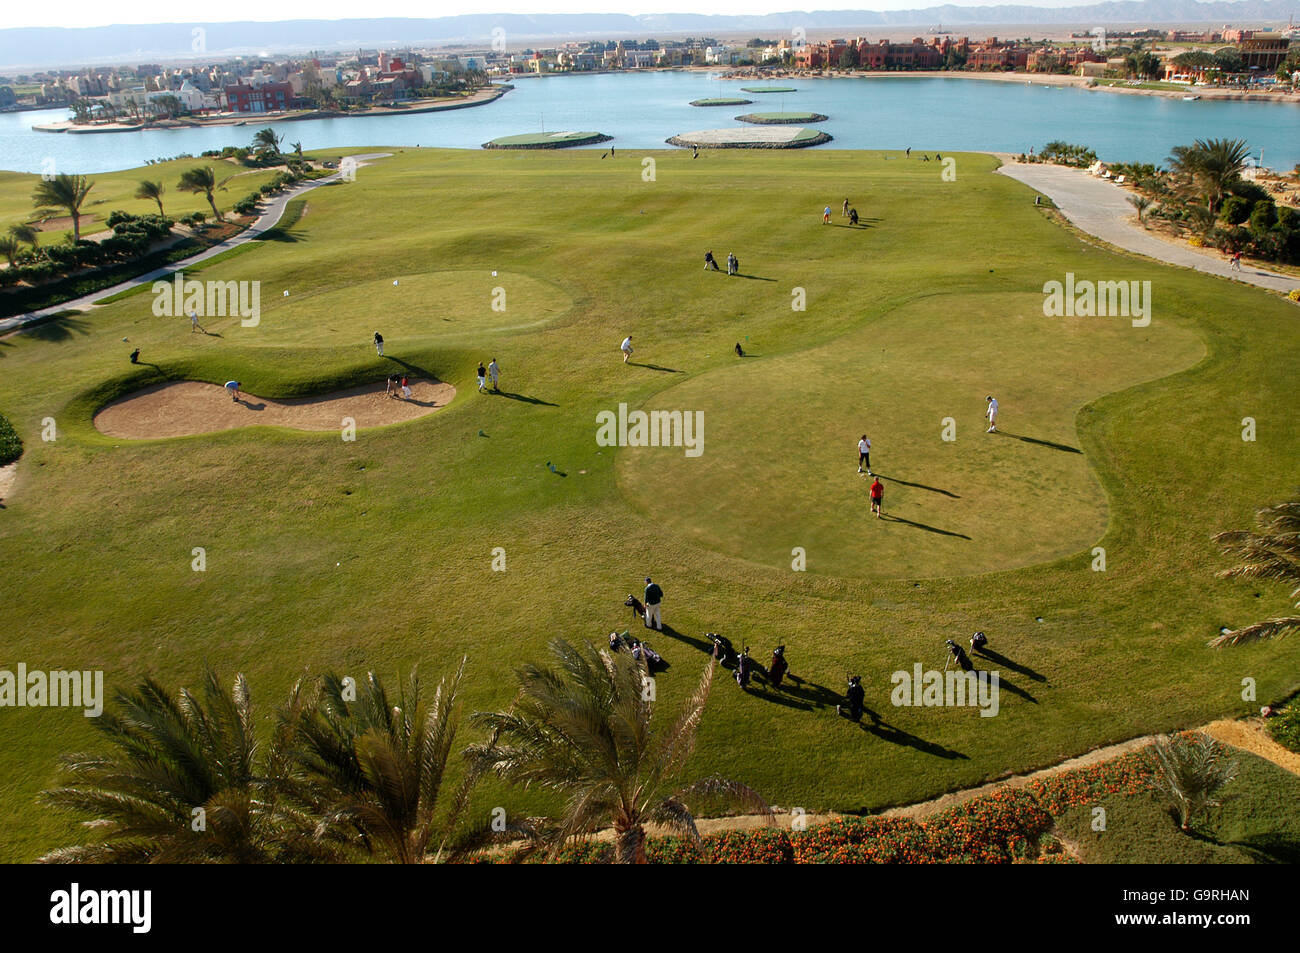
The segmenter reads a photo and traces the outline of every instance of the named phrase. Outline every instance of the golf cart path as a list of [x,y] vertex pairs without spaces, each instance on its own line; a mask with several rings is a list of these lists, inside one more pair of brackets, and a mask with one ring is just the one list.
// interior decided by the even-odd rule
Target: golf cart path
[[1131,193],[1111,181],[1094,177],[1083,170],[1045,163],[1018,163],[1011,155],[994,153],[1003,163],[996,172],[1021,182],[1047,196],[1074,226],[1120,248],[1167,263],[1285,293],[1300,287],[1300,279],[1243,265],[1241,271],[1232,271],[1229,262],[1216,253],[1206,252],[1166,241],[1129,221],[1135,210],[1128,200]]
[[94,426],[108,436],[129,439],[159,439],[215,432],[251,426],[282,426],[307,431],[341,430],[349,421],[358,429],[414,420],[449,405],[457,389],[446,382],[413,380],[411,399],[388,395],[384,385],[374,384],[311,397],[279,400],[260,398],[243,392],[233,401],[222,385],[193,381],[169,382],[152,386],[120,398],[99,410],[94,417]]
[[[250,226],[237,234],[190,257],[127,280],[111,287],[42,309],[0,320],[0,335],[5,335],[29,325],[47,320],[53,315],[68,311],[89,311],[95,307],[95,302],[138,286],[168,277],[177,272],[258,238],[279,223],[290,201],[319,186],[340,181],[344,170],[340,170],[328,176],[300,184],[277,196],[268,203],[265,209]],[[374,160],[389,157],[393,153],[369,153],[353,155],[358,168]]]
[[[886,810],[875,816],[907,818],[920,821],[948,809],[992,793],[1003,788],[1021,788],[1033,782],[1106,762],[1141,749],[1155,742],[1160,735],[1145,735],[1112,745],[1101,747],[1046,768],[942,795],[936,798]],[[1252,718],[1243,720],[1221,719],[1194,730],[1204,733],[1228,746],[1255,754],[1294,774],[1300,775],[1300,755],[1281,746],[1265,733],[1262,719]],[[733,830],[752,830],[767,826],[764,815],[743,815],[697,820],[697,827],[702,835]],[[809,827],[850,815],[828,813],[803,815]],[[776,816],[776,826],[789,830],[791,814],[782,812]],[[656,828],[651,832],[661,836],[676,833],[670,830]],[[613,837],[611,830],[600,835]]]

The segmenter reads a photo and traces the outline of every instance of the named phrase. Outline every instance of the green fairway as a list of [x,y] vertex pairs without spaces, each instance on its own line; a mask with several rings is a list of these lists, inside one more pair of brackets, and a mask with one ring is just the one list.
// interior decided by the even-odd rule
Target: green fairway
[[[914,801],[1141,734],[1197,725],[1278,699],[1299,686],[1300,639],[1212,652],[1204,644],[1221,629],[1283,613],[1287,594],[1273,584],[1219,581],[1214,532],[1248,527],[1254,510],[1293,491],[1300,452],[1300,311],[1266,292],[1098,249],[1052,223],[988,155],[956,154],[956,181],[934,165],[848,151],[623,151],[404,150],[359,169],[355,182],[312,189],[291,226],[203,268],[199,279],[260,283],[261,321],[214,318],[196,335],[184,316],[156,317],[150,290],[0,340],[0,406],[26,447],[0,518],[0,669],[102,669],[110,693],[150,673],[169,686],[196,684],[203,663],[247,674],[264,731],[293,680],[305,671],[393,677],[417,663],[430,682],[468,656],[466,705],[483,710],[511,703],[514,666],[541,656],[552,637],[600,640],[633,621],[622,601],[651,575],[664,586],[666,631],[650,641],[672,666],[655,683],[664,712],[675,712],[707,662],[705,632],[720,632],[764,662],[784,642],[796,683],[782,694],[717,678],[688,773],[736,778],[786,808],[863,810]],[[92,414],[107,401],[161,380],[239,381],[250,395],[288,398],[377,382],[396,371],[455,385],[452,404],[418,420],[346,435],[256,427],[168,440],[114,440],[93,429]],[[54,780],[56,755],[95,746],[90,720],[74,709],[0,708],[0,860],[28,860],[80,834],[33,799]],[[986,630],[1003,680],[997,718],[970,708],[891,706],[891,672],[944,666],[944,638],[964,639]],[[1151,281],[1151,324],[1136,328],[1128,317],[1045,317],[1042,287],[1069,274],[1095,281]],[[703,413],[703,451],[598,444],[597,415],[620,408]],[[885,520],[870,518],[855,445],[865,431],[886,487]],[[847,675],[860,674],[878,724],[852,725],[833,712]],[[32,187],[31,176],[0,178],[0,217],[18,214]],[[551,802],[492,784],[485,803],[538,812]],[[502,394],[477,394],[475,367],[497,357]],[[739,256],[741,277],[703,270],[704,251]],[[862,226],[820,219],[847,196]],[[1001,400],[1000,435],[983,432],[987,394]],[[635,352],[625,365],[618,344],[631,333]],[[1243,702],[1242,678],[1254,679],[1258,697]],[[128,185],[153,171],[114,174]]]
[[[881,577],[967,575],[1041,562],[1085,549],[1106,532],[1106,499],[1077,443],[1074,419],[1082,405],[1099,395],[1194,364],[1204,349],[1191,332],[1164,323],[1136,332],[1125,318],[1043,318],[1041,295],[987,294],[958,296],[937,295],[912,302],[829,344],[749,365],[749,361],[663,391],[648,407],[701,409],[707,425],[705,452],[696,459],[651,448],[632,448],[620,456],[620,482],[631,502],[646,513],[668,495],[676,501],[663,521],[680,535],[734,556],[776,567],[789,566],[792,546],[805,548],[813,572]],[[873,442],[872,465],[886,483],[886,521],[860,519],[870,480],[856,473],[858,437],[865,431]],[[984,391],[997,393],[1002,403],[1001,434],[985,434]]]
[[[483,271],[455,271],[401,274],[336,286],[318,282],[294,287],[288,297],[276,290],[262,296],[262,330],[247,342],[253,347],[281,347],[301,342],[304,328],[312,328],[317,347],[369,346],[370,332],[359,331],[354,319],[366,316],[388,338],[405,340],[437,338],[488,345],[492,339],[478,336],[539,326],[572,307],[569,297],[554,284],[520,273]],[[239,317],[225,317],[204,324],[206,329],[224,332],[240,327]]]

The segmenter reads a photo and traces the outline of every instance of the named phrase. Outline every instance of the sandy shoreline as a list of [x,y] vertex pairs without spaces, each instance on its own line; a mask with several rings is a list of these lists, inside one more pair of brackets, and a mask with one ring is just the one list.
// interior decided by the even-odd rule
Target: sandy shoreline
[[240,126],[330,118],[357,118],[419,114],[485,105],[497,100],[512,88],[509,84],[498,84],[463,99],[445,100],[415,100],[416,105],[408,107],[372,107],[363,111],[341,112],[311,110],[282,114],[227,113],[208,118],[168,120],[151,123],[136,123],[74,124],[71,120],[31,126],[33,130],[47,133],[94,134],[196,128],[215,126]]

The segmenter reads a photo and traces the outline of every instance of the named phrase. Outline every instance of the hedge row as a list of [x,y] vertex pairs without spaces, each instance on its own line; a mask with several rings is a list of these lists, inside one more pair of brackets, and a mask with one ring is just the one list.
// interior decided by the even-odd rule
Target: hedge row
[[23,314],[53,306],[100,291],[159,268],[173,264],[211,247],[211,243],[190,238],[186,238],[175,244],[143,257],[37,286],[5,290],[0,296],[0,318]]

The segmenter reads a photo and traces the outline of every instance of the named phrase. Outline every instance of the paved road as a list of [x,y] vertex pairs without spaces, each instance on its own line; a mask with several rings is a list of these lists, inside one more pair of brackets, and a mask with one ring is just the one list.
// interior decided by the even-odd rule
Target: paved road
[[1073,225],[1115,246],[1168,263],[1286,293],[1300,287],[1300,279],[1243,265],[1241,271],[1231,271],[1229,262],[1216,252],[1206,252],[1162,240],[1131,221],[1136,212],[1127,199],[1131,193],[1109,181],[1094,177],[1082,170],[1048,164],[1022,164],[1004,158],[1004,163],[998,171],[1025,184],[1049,197]]
[[[66,311],[89,311],[95,307],[94,302],[134,287],[168,277],[172,274],[257,238],[279,222],[289,202],[314,188],[340,179],[343,173],[339,171],[327,177],[303,183],[277,196],[267,204],[264,210],[255,222],[242,232],[193,256],[90,294],[43,309],[0,320],[0,335],[8,334],[25,326],[47,320],[51,315]],[[369,161],[390,156],[391,152],[354,155],[359,167]]]

